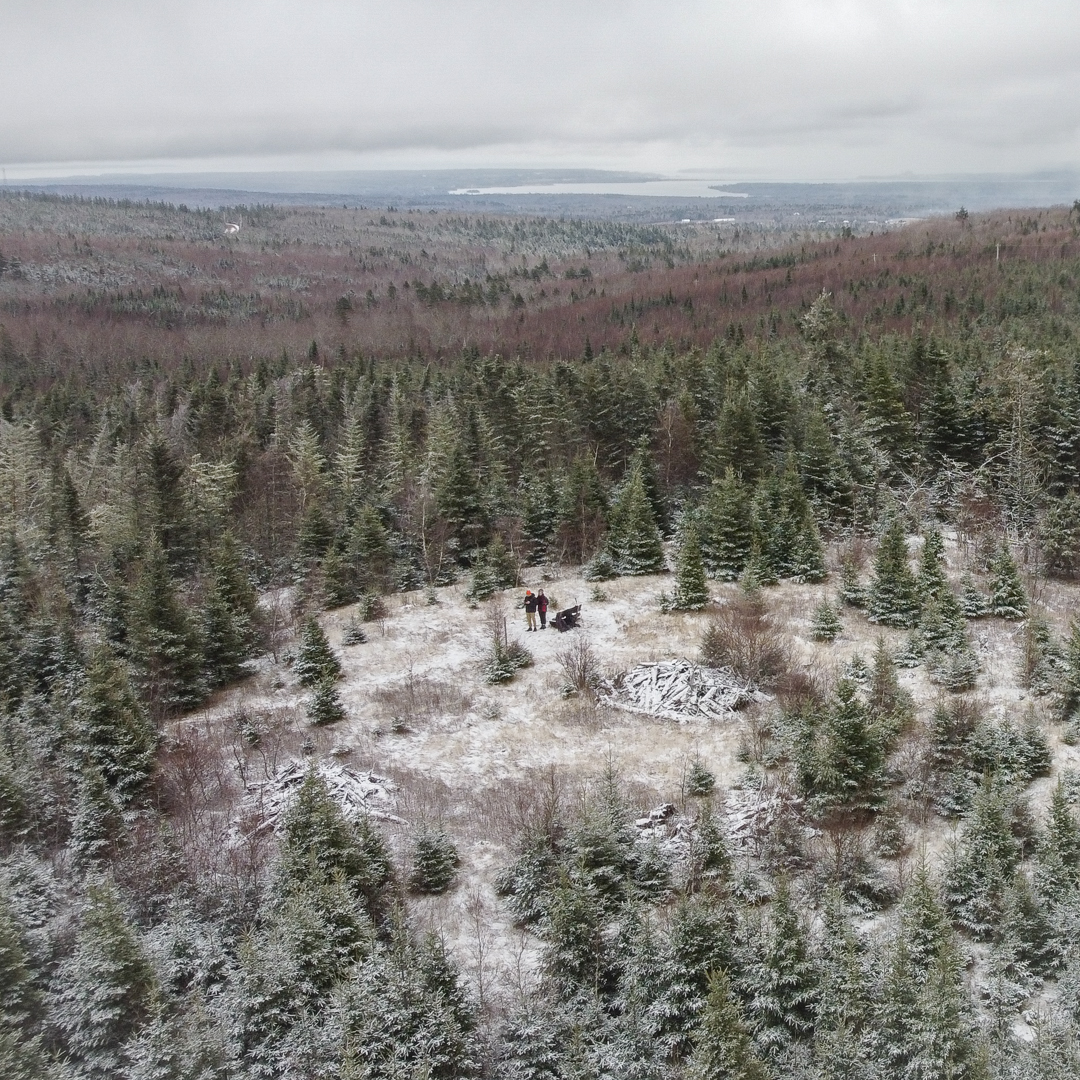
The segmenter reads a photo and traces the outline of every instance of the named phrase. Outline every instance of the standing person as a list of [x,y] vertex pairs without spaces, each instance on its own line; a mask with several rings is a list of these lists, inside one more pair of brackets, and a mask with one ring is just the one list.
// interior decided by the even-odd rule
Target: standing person
[[548,607],[548,600],[542,587],[537,596],[537,611],[539,615],[540,625],[541,630],[546,628],[546,618]]
[[527,622],[527,631],[532,631],[536,630],[537,597],[528,589],[525,594],[524,605]]

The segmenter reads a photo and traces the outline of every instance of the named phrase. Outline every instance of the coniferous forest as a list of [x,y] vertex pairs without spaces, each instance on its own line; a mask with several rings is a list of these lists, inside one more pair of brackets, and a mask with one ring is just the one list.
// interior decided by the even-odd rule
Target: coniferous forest
[[[160,1080],[295,1078],[577,1080],[1059,1078],[1080,1072],[1080,319],[1080,215],[1067,209],[915,223],[877,236],[712,232],[680,247],[657,230],[604,224],[415,217],[399,250],[373,247],[326,211],[291,212],[309,232],[271,242],[283,219],[266,207],[247,250],[209,234],[209,218],[176,210],[5,196],[0,251],[0,1071],[4,1076]],[[356,815],[317,766],[352,722],[345,649],[360,657],[409,605],[492,627],[472,680],[486,702],[529,680],[533,655],[498,615],[538,580],[586,580],[596,609],[641,578],[662,592],[633,619],[695,632],[694,662],[731,671],[758,696],[725,723],[740,736],[738,766],[696,755],[665,814],[680,821],[658,841],[635,779],[612,764],[585,777],[558,768],[502,778],[485,879],[497,900],[469,910],[521,941],[518,977],[487,982],[465,931],[424,917],[474,878],[456,822],[495,810]],[[567,707],[579,728],[622,723],[604,702],[618,668],[584,630],[559,637],[562,684],[535,708]],[[273,819],[245,811],[244,793],[284,764],[290,746],[304,773]],[[286,266],[261,297],[232,281],[244,259],[287,257],[300,246],[311,287]],[[128,284],[172,258],[222,276],[218,292]],[[421,698],[416,680],[382,739],[464,703]],[[251,688],[276,681],[304,704],[270,731]],[[108,289],[58,271],[54,248],[112,275]],[[104,254],[106,223],[125,216],[150,224]],[[350,283],[345,247],[382,283]],[[829,663],[842,641],[865,644]]]

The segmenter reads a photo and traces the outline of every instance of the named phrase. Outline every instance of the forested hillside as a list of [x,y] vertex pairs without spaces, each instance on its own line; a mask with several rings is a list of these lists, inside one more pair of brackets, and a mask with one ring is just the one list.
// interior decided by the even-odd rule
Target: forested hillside
[[[275,210],[244,224],[268,232],[233,252],[209,215],[159,212],[179,239],[89,234],[88,220],[120,221],[124,207],[39,199],[13,212],[5,195],[0,267],[0,1064],[8,1077],[721,1078],[1068,1077],[1080,1070],[1080,771],[1080,621],[1080,238],[1066,210],[919,223],[878,236],[807,237],[753,254],[714,232],[679,247],[655,230],[549,222],[424,222],[449,237],[439,272],[402,269],[419,253],[362,254],[326,238],[343,223],[318,210],[297,245],[304,258],[377,261],[366,292],[348,292],[320,262],[306,315],[289,284],[265,294],[229,275],[280,258],[282,282],[302,273]],[[638,662],[687,654],[760,692],[725,724],[741,738],[737,771],[699,749],[676,790],[664,778],[648,789],[678,822],[659,840],[636,788],[616,767],[477,775],[460,789],[414,775],[415,813],[351,814],[318,764],[353,753],[357,769],[387,769],[386,739],[443,715],[498,731],[515,685],[571,728],[617,743],[619,667],[599,629],[562,636],[558,681],[529,680],[530,652],[501,619],[527,581],[566,595],[585,578],[595,606],[620,599],[651,636]],[[484,651],[455,684],[389,704],[388,678],[362,691],[385,711],[379,729],[350,697],[350,681],[392,631],[429,606],[445,624],[444,650],[481,626]],[[486,985],[482,966],[421,917],[468,879],[500,894],[472,917],[522,931],[519,978]],[[295,758],[304,777],[275,817],[253,814],[246,796]],[[456,822],[490,818],[497,792],[503,818],[482,864],[457,849]],[[181,240],[196,274],[222,280],[197,300],[170,278]],[[109,278],[46,280],[62,261]],[[303,706],[273,713],[260,702],[284,688]],[[675,722],[633,717],[663,744]],[[766,807],[742,835],[731,808]],[[506,239],[537,236],[526,260]]]

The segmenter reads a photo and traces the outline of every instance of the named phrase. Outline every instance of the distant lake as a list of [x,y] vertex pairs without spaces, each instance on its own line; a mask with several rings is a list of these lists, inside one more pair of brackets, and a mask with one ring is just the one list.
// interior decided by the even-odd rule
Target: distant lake
[[652,181],[609,183],[554,183],[496,187],[460,188],[449,191],[449,195],[593,195],[649,196],[695,198],[748,198],[750,193],[722,190],[723,180],[659,180]]

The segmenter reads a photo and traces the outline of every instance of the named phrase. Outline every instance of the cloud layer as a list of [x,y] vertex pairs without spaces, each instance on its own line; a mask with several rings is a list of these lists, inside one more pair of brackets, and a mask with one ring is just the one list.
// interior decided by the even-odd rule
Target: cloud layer
[[669,0],[664,4],[639,0],[382,0],[177,0],[169,5],[140,0],[4,0],[0,19],[0,163],[131,162],[369,165],[565,164],[711,170],[718,174],[801,179],[909,172],[1021,171],[1080,164],[1080,6],[1072,2],[1006,2],[1002,0]]

